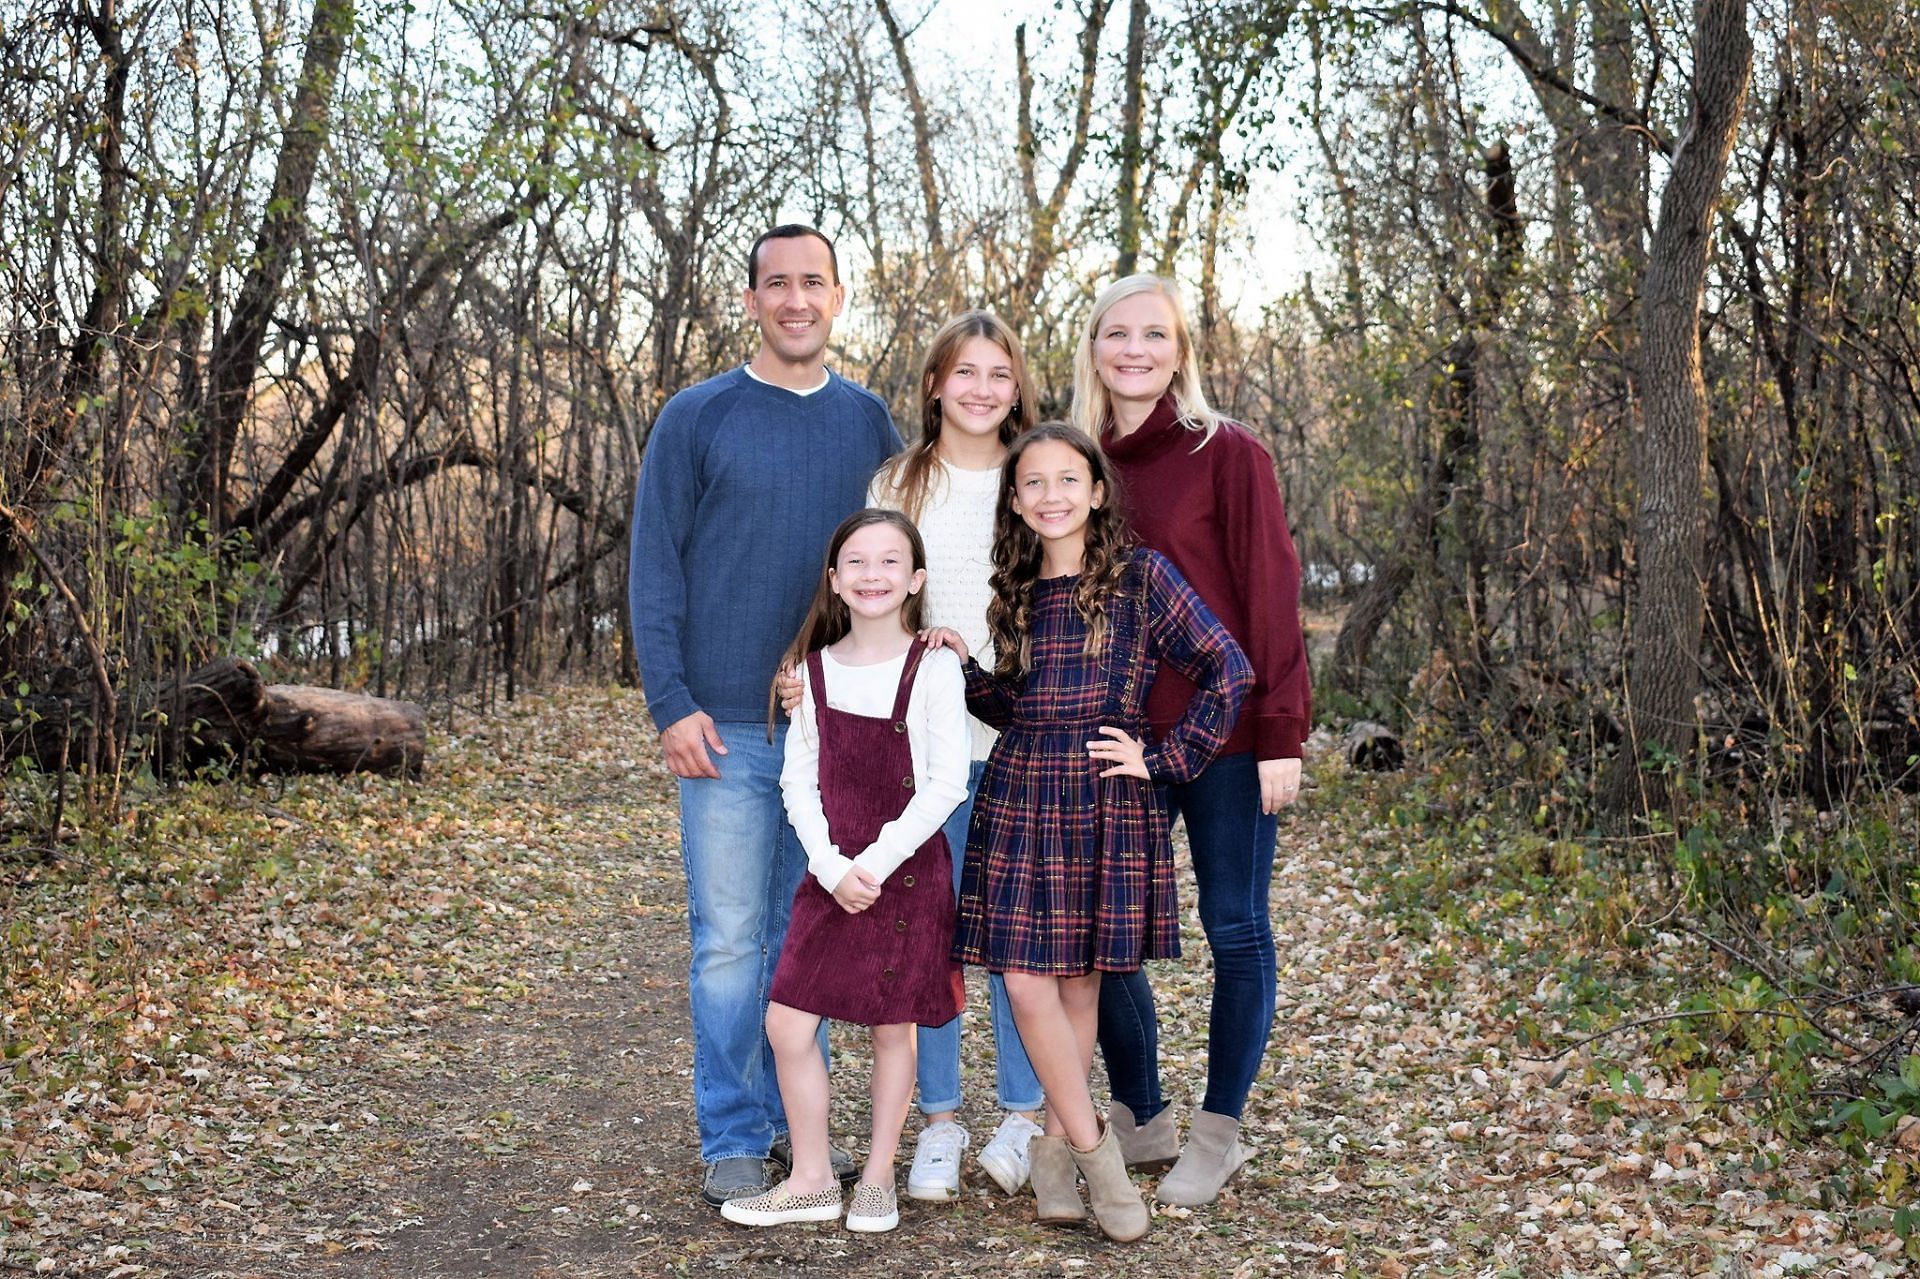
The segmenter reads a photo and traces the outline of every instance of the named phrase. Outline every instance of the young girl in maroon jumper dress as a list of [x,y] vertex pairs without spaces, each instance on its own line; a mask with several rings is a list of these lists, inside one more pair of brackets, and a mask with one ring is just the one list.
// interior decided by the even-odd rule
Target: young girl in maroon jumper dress
[[[965,663],[968,706],[1000,733],[980,784],[965,856],[953,957],[1003,973],[1017,1026],[1048,1099],[1046,1133],[1031,1142],[1031,1177],[1042,1222],[1082,1220],[1074,1169],[1085,1176],[1098,1226],[1117,1241],[1141,1237],[1150,1221],[1110,1130],[1094,1109],[1088,1085],[1102,972],[1134,972],[1144,959],[1178,955],[1178,920],[1167,809],[1156,783],[1181,782],[1202,770],[1230,734],[1252,676],[1242,651],[1173,567],[1155,552],[1135,549],[1113,506],[1105,461],[1091,437],[1063,424],[1047,424],[1024,433],[1010,446],[997,513],[989,626],[997,659],[994,671]],[[1145,696],[1160,662],[1186,675],[1197,689],[1183,717],[1157,742],[1149,740]],[[928,638],[966,653],[958,635],[941,629]]]
[[835,531],[810,612],[787,658],[805,671],[802,703],[787,734],[781,784],[788,816],[807,853],[810,874],[798,890],[771,988],[766,1027],[790,1128],[792,1162],[788,1179],[762,1196],[726,1201],[722,1216],[748,1226],[837,1219],[842,1196],[828,1159],[828,1076],[816,1040],[822,1018],[869,1025],[873,1036],[872,1133],[866,1164],[846,1217],[848,1230],[891,1231],[898,1223],[893,1164],[914,1083],[916,1024],[942,1025],[958,1014],[963,999],[959,967],[949,959],[954,913],[950,852],[940,828],[967,792],[970,738],[959,662],[917,640],[926,572],[924,548],[912,524],[896,512],[868,509],[851,516]]

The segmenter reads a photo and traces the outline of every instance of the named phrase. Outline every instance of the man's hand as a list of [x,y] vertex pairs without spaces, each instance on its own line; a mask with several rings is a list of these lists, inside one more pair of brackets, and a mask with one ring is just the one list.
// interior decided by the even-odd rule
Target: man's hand
[[1273,814],[1294,803],[1298,796],[1301,778],[1302,762],[1300,758],[1258,760],[1257,769],[1261,793],[1262,813]]
[[803,683],[795,668],[788,666],[782,668],[776,673],[775,690],[782,713],[790,718],[802,700]]
[[715,755],[725,756],[728,752],[711,717],[704,712],[697,711],[667,726],[660,734],[663,753],[669,769],[677,776],[683,778],[717,778],[721,775],[709,754],[709,747]]
[[876,901],[881,891],[879,884],[867,870],[856,864],[848,869],[839,882],[832,895],[847,913],[854,914],[864,911]]

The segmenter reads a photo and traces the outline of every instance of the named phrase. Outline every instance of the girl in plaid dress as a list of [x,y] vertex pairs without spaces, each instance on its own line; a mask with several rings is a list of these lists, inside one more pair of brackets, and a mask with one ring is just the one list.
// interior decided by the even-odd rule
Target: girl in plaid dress
[[[1168,817],[1156,784],[1182,781],[1202,769],[1230,734],[1252,675],[1240,649],[1163,556],[1133,548],[1113,505],[1106,463],[1091,437],[1060,423],[1023,433],[1009,448],[997,512],[989,625],[997,661],[991,672],[969,658],[964,665],[969,710],[1002,733],[987,763],[968,836],[953,956],[1003,974],[1019,1030],[1048,1098],[1046,1133],[1032,1142],[1032,1177],[1041,1221],[1079,1220],[1082,1214],[1073,1170],[1085,1176],[1100,1229],[1120,1241],[1144,1235],[1149,1218],[1106,1125],[1094,1108],[1088,1085],[1102,972],[1134,972],[1144,959],[1177,956],[1178,929]],[[1183,718],[1159,741],[1148,740],[1144,697],[1159,662],[1183,672],[1198,689]],[[928,638],[967,654],[959,635],[941,629]]]

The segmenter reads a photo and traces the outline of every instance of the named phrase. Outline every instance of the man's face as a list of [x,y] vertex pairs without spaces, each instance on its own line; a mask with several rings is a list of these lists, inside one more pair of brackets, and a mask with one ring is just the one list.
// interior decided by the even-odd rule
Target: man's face
[[832,260],[826,243],[809,235],[768,240],[760,246],[757,262],[757,284],[744,292],[745,309],[761,330],[763,347],[785,363],[806,364],[819,361],[830,336],[832,323],[844,304],[844,288],[834,281]]

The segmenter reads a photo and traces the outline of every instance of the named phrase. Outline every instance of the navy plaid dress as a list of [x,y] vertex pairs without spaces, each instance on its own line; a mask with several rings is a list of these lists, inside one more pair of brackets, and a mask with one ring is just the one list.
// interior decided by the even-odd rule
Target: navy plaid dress
[[[966,665],[968,709],[1002,733],[992,748],[973,811],[964,863],[953,958],[990,969],[1064,976],[1136,970],[1144,959],[1177,957],[1179,944],[1169,817],[1161,784],[1188,781],[1208,764],[1230,734],[1253,675],[1241,649],[1169,561],[1155,552],[1138,549],[1109,607],[1104,651],[1090,658],[1082,652],[1088,630],[1071,601],[1078,577],[1043,579],[1033,589],[1031,668],[1022,678],[1003,680],[970,661]],[[1085,747],[1105,724],[1148,737],[1144,703],[1159,661],[1187,676],[1197,690],[1183,718],[1160,743],[1149,740],[1146,760],[1153,782],[1130,777],[1103,777]]]

